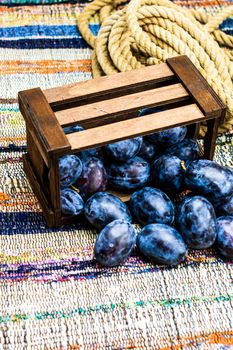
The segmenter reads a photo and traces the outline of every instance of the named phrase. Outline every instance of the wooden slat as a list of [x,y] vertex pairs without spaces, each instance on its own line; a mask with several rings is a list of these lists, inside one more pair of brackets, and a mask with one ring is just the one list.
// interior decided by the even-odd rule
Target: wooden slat
[[138,70],[134,70],[127,72],[119,73],[104,77],[97,78],[90,80],[67,85],[61,87],[49,89],[43,91],[46,98],[53,108],[54,107],[76,101],[89,100],[98,97],[103,96],[106,98],[111,98],[113,93],[117,91],[126,93],[133,88],[135,93],[138,87],[141,91],[146,89],[148,85],[153,87],[153,84],[164,81],[171,80],[174,76],[173,72],[170,69],[164,62],[163,64],[141,68]]
[[156,106],[182,101],[189,98],[189,94],[188,93],[181,84],[175,84],[158,88],[116,98],[86,105],[56,112],[55,114],[59,122],[63,126],[73,123],[92,121],[96,126],[105,124],[105,120],[108,123],[112,116],[116,117],[121,114],[124,114],[126,120],[127,114],[134,111],[138,111],[140,108]]
[[208,118],[213,117],[211,118],[219,117],[224,119],[225,111],[226,107],[220,99],[212,88],[187,56],[180,56],[167,59],[167,63],[173,72],[177,75],[179,79],[190,93],[199,107]]
[[149,115],[102,126],[67,135],[68,140],[71,145],[72,151],[86,149],[125,139],[136,136],[143,135],[157,131],[163,130],[163,129],[176,126],[193,123],[205,119],[205,117],[195,103],[190,105],[184,106]]
[[52,154],[62,154],[62,152],[70,149],[70,146],[66,137],[63,130],[57,120],[54,114],[43,93],[40,88],[35,88],[28,90],[19,92],[19,106],[22,113],[29,129],[31,129],[36,136],[38,144],[40,144],[43,155],[47,160],[48,164],[48,155]]

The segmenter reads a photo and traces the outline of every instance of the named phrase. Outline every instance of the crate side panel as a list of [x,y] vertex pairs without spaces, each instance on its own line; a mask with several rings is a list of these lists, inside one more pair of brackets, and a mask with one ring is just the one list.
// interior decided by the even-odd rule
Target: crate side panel
[[70,145],[66,137],[62,128],[57,120],[55,115],[47,101],[43,93],[40,88],[31,89],[19,92],[19,103],[20,109],[26,121],[30,128],[32,128],[41,145],[46,156],[50,153],[62,154],[62,152],[70,149]]
[[53,159],[50,164],[49,179],[50,199],[51,199],[52,207],[54,211],[55,215],[55,219],[57,223],[60,222],[61,216],[60,197],[60,188],[59,169],[59,163],[58,159]]
[[27,154],[23,154],[23,164],[24,170],[26,174],[30,184],[37,198],[42,209],[44,215],[49,226],[54,226],[56,225],[55,220],[55,216],[53,211],[51,207],[51,205],[47,199],[47,196],[45,192],[44,194],[44,189],[40,184],[31,164],[30,159]]
[[48,172],[48,168],[39,150],[37,145],[34,141],[34,136],[32,132],[31,132],[29,128],[27,128],[27,152],[35,172],[41,184],[43,185],[45,178],[45,177]]

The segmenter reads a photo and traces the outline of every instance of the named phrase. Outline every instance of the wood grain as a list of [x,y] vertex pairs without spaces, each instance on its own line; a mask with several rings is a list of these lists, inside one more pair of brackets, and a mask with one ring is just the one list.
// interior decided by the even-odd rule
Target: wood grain
[[60,187],[59,168],[59,163],[58,159],[53,159],[50,164],[49,181],[50,198],[52,206],[54,213],[56,223],[57,222],[61,219],[61,214],[60,195]]
[[71,146],[71,151],[74,151],[92,148],[96,146],[101,146],[113,142],[137,136],[144,135],[179,125],[189,124],[206,119],[196,104],[192,104],[185,106],[152,114],[145,116],[98,127],[67,135],[67,137]]
[[27,151],[31,161],[33,167],[39,179],[40,179],[43,185],[43,180],[45,169],[46,168],[44,160],[37,146],[36,142],[34,142],[34,136],[30,131],[28,127],[27,129]]
[[174,74],[166,64],[162,63],[163,64],[146,67],[140,69],[127,72],[119,73],[86,81],[63,86],[61,87],[44,90],[44,95],[53,108],[76,101],[83,102],[85,101],[92,102],[96,99],[111,98],[114,93],[118,93],[125,94],[131,92],[129,91],[135,92],[139,89],[141,91],[151,87],[152,89],[154,84],[159,82],[168,81],[174,78]]
[[220,119],[218,118],[214,119],[212,119],[207,121],[207,130],[206,134],[204,138],[204,158],[207,158],[212,160],[214,156],[214,154],[216,143],[218,131],[218,128],[220,124]]
[[169,103],[177,102],[187,100],[190,96],[180,83],[154,89],[132,94],[123,96],[86,105],[56,112],[55,114],[59,123],[63,126],[74,123],[81,123],[85,126],[85,122],[92,122],[94,126],[103,125],[112,121],[122,114],[126,115],[132,112],[138,112],[140,108],[165,105]]
[[40,88],[36,88],[28,90],[19,92],[18,96],[19,98],[19,104],[20,110],[23,115],[26,122],[36,135],[37,136],[37,140],[40,144],[44,154],[48,161],[49,156],[61,154],[65,151],[69,150],[70,146],[66,137],[63,130],[57,120],[54,114],[43,93]]
[[224,104],[212,88],[187,56],[180,56],[167,59],[167,64],[171,69],[179,78],[179,79],[192,96],[199,107],[207,118],[216,118],[220,117],[224,119],[223,110],[226,110],[226,106]]
[[51,204],[44,193],[43,188],[41,188],[41,185],[31,165],[30,159],[28,155],[24,153],[23,158],[23,164],[24,170],[27,175],[27,177],[32,188],[36,196],[43,211],[43,213],[49,226],[56,226],[57,224],[53,210],[51,208]]

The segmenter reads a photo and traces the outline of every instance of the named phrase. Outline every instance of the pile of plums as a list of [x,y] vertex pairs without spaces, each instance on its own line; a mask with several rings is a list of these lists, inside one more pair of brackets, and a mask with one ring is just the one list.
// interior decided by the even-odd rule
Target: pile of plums
[[[143,137],[137,137],[113,143],[100,148],[83,151],[75,155],[67,155],[60,158],[59,163],[61,190],[61,208],[63,213],[67,215],[85,215],[86,219],[100,232],[97,237],[94,250],[95,256],[98,262],[105,266],[115,266],[121,264],[131,253],[133,249],[137,246],[138,251],[155,263],[174,265],[184,261],[189,247],[193,249],[206,249],[215,244],[223,256],[229,259],[233,259],[233,170],[206,159],[199,159],[200,150],[196,141],[186,138],[187,126],[182,126],[169,129]],[[130,200],[127,205],[114,195],[106,191],[112,188],[133,191]],[[83,131],[82,127],[76,125],[64,129],[66,134],[76,131]],[[141,224],[143,227],[137,236],[132,222]],[[141,110],[141,116],[147,114],[149,110]]]

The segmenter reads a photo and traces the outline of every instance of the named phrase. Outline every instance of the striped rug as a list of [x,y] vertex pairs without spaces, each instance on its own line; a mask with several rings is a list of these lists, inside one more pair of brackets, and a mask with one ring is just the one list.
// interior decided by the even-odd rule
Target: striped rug
[[[48,88],[91,78],[90,51],[76,27],[77,17],[86,2],[68,3],[49,0],[0,0],[0,115],[0,350],[50,349],[113,350],[117,349],[186,350],[204,349],[219,350],[233,349],[233,312],[232,263],[221,259],[215,250],[191,251],[186,261],[176,268],[154,266],[135,254],[118,268],[101,268],[93,258],[93,248],[96,232],[85,224],[78,224],[55,229],[48,229],[22,168],[22,154],[26,151],[25,126],[17,104],[17,91],[33,87]],[[218,138],[216,161],[233,167],[233,133]],[[212,13],[219,11],[222,7],[230,5],[232,1],[197,0],[191,1],[181,0],[176,3]],[[232,35],[233,27],[232,18],[221,24],[224,31]],[[97,34],[99,26],[93,21],[91,28]]]

